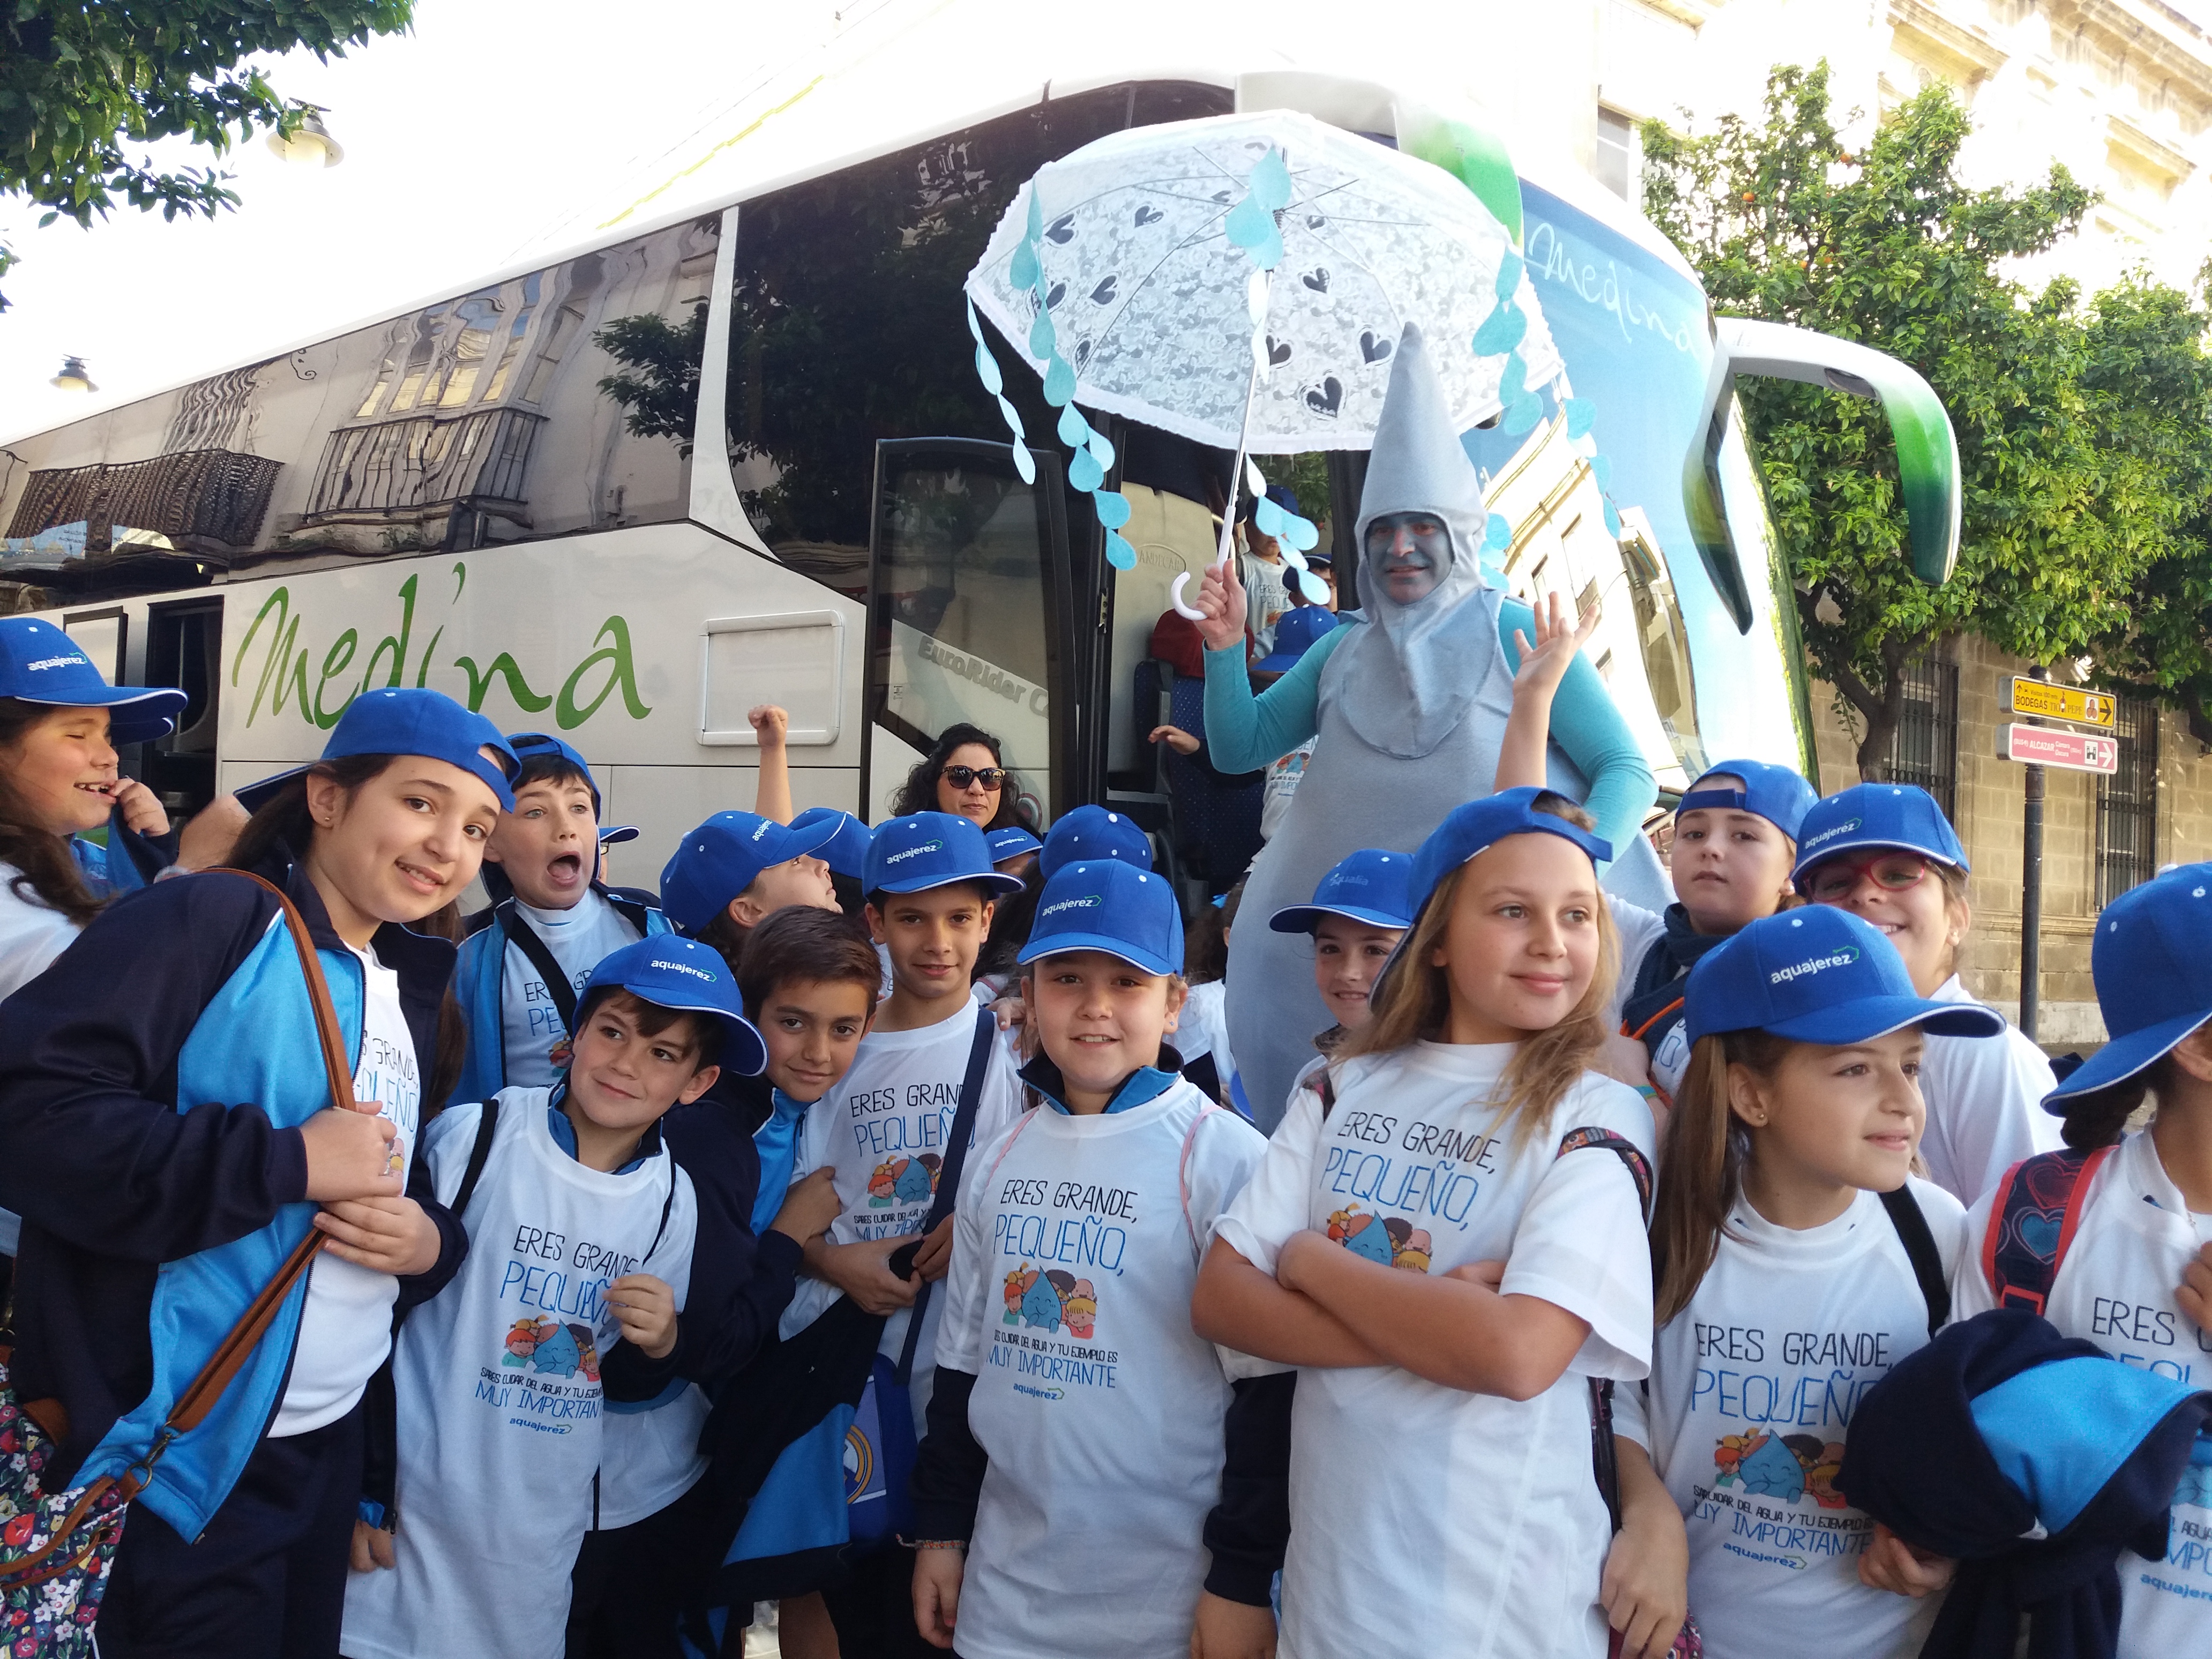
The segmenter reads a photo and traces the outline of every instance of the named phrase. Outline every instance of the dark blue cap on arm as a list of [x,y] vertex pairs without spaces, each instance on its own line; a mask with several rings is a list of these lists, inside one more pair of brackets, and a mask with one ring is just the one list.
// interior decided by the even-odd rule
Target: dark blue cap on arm
[[2154,1062],[2212,1017],[2212,862],[2183,865],[2130,890],[2108,905],[2098,918],[2092,953],[2093,975],[2109,1039],[2104,1048],[2068,1077],[2044,1102],[2047,1110],[2062,1115],[2069,1099],[2124,1081]]
[[817,849],[836,833],[836,824],[786,825],[752,812],[726,811],[714,815],[684,836],[660,876],[664,911],[676,927],[684,934],[697,934],[765,870]]
[[893,819],[876,827],[872,837],[863,878],[864,892],[912,893],[959,883],[974,883],[990,896],[1022,890],[1022,882],[994,870],[990,850],[981,830],[966,817],[927,811]]
[[836,826],[831,839],[821,845],[817,852],[835,874],[858,880],[863,877],[871,836],[868,827],[851,813],[828,807],[812,807],[799,812],[791,823],[793,829],[806,828],[817,823],[830,823]]
[[757,1030],[744,1018],[738,986],[720,955],[711,947],[665,933],[635,941],[607,955],[594,967],[579,1003],[586,1003],[596,994],[618,988],[658,1007],[711,1016],[721,1024],[725,1038],[719,1063],[726,1069],[747,1077],[758,1075],[765,1066],[765,1046]]
[[111,687],[94,665],[61,628],[32,617],[0,617],[0,697],[56,707],[103,708],[110,709],[110,741],[118,744],[148,741],[173,730],[173,717],[187,702],[186,693],[173,688]]
[[1963,847],[1941,807],[1926,790],[1910,784],[1863,783],[1820,799],[1807,811],[1802,824],[1793,879],[1801,886],[1814,866],[1838,854],[1856,850],[1902,850],[1965,871],[1970,868]]
[[1364,848],[1347,856],[1322,876],[1309,904],[1288,906],[1275,911],[1269,920],[1270,928],[1279,933],[1313,933],[1324,916],[1339,915],[1379,928],[1406,929],[1413,926],[1413,914],[1408,890],[1413,871],[1413,856],[1401,852]]
[[1030,936],[1018,958],[1024,966],[1054,954],[1085,951],[1109,953],[1152,975],[1180,973],[1185,942],[1179,907],[1166,878],[1115,860],[1096,860],[1065,865],[1048,879],[1041,894]]
[[1043,841],[1039,862],[1047,880],[1060,868],[1076,862],[1109,859],[1127,863],[1143,871],[1152,868],[1150,842],[1142,829],[1126,815],[1095,804],[1076,807],[1054,822]]
[[[1794,769],[1756,761],[1734,760],[1709,766],[1679,802],[1677,814],[1695,810],[1713,809],[1745,811],[1765,819],[1795,842],[1806,816],[1818,800],[1817,791]],[[1733,788],[1709,781],[1721,777],[1739,779],[1741,787]]]
[[2004,1029],[2002,1016],[1979,1005],[1936,1001],[1919,997],[1894,946],[1873,925],[1837,907],[1813,904],[1758,920],[1705,952],[1691,971],[1685,994],[1685,1035],[1692,1044],[1707,1035],[1756,1030],[1788,1040],[1832,1047],[1856,1043],[1915,1024],[1937,1035],[1990,1036]]
[[1559,836],[1579,847],[1595,864],[1613,858],[1612,844],[1556,814],[1537,811],[1534,803],[1542,795],[1557,793],[1532,787],[1507,789],[1455,808],[1416,851],[1407,896],[1410,914],[1417,917],[1444,878],[1501,839],[1521,834],[1540,833]]
[[[362,692],[347,705],[321,751],[323,762],[367,755],[419,756],[447,763],[474,775],[491,788],[502,811],[513,811],[512,781],[520,764],[504,735],[488,720],[439,691],[424,688],[386,688]],[[234,792],[249,811],[259,811],[287,784],[313,769],[300,766]]]

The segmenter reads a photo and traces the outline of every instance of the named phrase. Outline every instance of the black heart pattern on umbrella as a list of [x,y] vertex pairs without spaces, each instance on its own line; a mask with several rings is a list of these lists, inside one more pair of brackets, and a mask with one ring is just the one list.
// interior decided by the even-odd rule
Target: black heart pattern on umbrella
[[1362,331],[1360,343],[1364,361],[1370,364],[1388,359],[1393,349],[1393,342],[1378,337],[1372,330]]
[[1057,307],[1066,295],[1067,284],[1064,282],[1054,283],[1048,293],[1046,303],[1048,309]]
[[1292,354],[1292,348],[1289,343],[1279,341],[1271,334],[1267,338],[1268,356],[1270,366],[1278,366],[1288,361]]
[[1328,289],[1330,278],[1327,267],[1317,267],[1314,270],[1304,274],[1301,279],[1304,286],[1316,292],[1326,293]]
[[1325,378],[1319,386],[1307,386],[1304,392],[1304,398],[1310,410],[1316,415],[1329,418],[1335,418],[1340,414],[1343,389],[1340,382],[1334,375]]
[[1133,216],[1133,224],[1139,228],[1158,222],[1164,216],[1161,210],[1147,205],[1138,207]]
[[1103,306],[1110,303],[1115,296],[1117,289],[1117,276],[1109,274],[1093,289],[1091,297],[1093,303]]
[[1324,216],[1315,214],[1309,214],[1305,221],[1309,230],[1318,231],[1323,228],[1328,222]]
[[1064,245],[1073,240],[1074,234],[1074,214],[1062,215],[1046,228],[1045,235],[1055,243]]

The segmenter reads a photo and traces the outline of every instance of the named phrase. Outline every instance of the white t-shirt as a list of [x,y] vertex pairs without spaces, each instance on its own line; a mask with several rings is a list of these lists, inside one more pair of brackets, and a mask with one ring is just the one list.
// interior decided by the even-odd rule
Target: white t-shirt
[[[566,1036],[557,1004],[524,952],[510,943],[505,950],[501,975],[501,1024],[507,1084],[517,1086],[550,1087],[560,1075],[550,1059],[552,1048]],[[544,910],[515,900],[517,914],[544,940],[579,996],[596,966],[605,956],[641,937],[606,897],[587,890],[575,906],[565,910]]]
[[[1872,1521],[1832,1486],[1857,1403],[1894,1364],[1928,1342],[1928,1309],[1905,1249],[1877,1194],[1862,1191],[1840,1218],[1802,1231],[1775,1225],[1739,1196],[1711,1266],[1686,1309],[1657,1333],[1649,1384],[1616,1389],[1616,1433],[1643,1444],[1685,1517],[1689,1542],[1689,1604],[1711,1659],[1911,1659],[1925,1639],[1943,1598],[1911,1598],[1862,1585],[1856,1569],[1872,1536]],[[1915,1179],[1909,1183],[1948,1274],[1966,1253],[1966,1211],[1942,1188]]]
[[1335,1108],[1323,1121],[1315,1091],[1296,1094],[1258,1171],[1218,1226],[1220,1238],[1268,1273],[1293,1232],[1334,1229],[1348,1249],[1406,1270],[1437,1273],[1482,1260],[1507,1261],[1503,1293],[1540,1297],[1589,1322],[1591,1334],[1558,1383],[1526,1403],[1449,1389],[1394,1367],[1302,1370],[1294,1407],[1290,1486],[1292,1532],[1284,1572],[1283,1659],[1603,1659],[1607,1626],[1596,1600],[1610,1522],[1591,1468],[1589,1377],[1638,1380],[1648,1368],[1652,1333],[1650,1264],[1638,1193],[1619,1157],[1601,1148],[1558,1158],[1560,1138],[1577,1127],[1602,1127],[1652,1155],[1652,1116],[1633,1090],[1588,1072],[1569,1090],[1545,1129],[1516,1144],[1489,1102],[1514,1047],[1424,1043],[1338,1065]]
[[1187,1061],[1204,1054],[1211,1054],[1222,1089],[1225,1091],[1236,1069],[1227,1033],[1225,1016],[1225,981],[1210,981],[1190,986],[1176,1030],[1169,1040]]
[[[592,1519],[592,1480],[604,1453],[599,1356],[621,1338],[605,1297],[610,1282],[630,1272],[647,1272],[679,1288],[688,1284],[697,1206],[690,1180],[662,1147],[627,1174],[594,1171],[557,1145],[547,1125],[548,1090],[513,1088],[501,1091],[495,1137],[465,1219],[472,1248],[456,1279],[408,1317],[394,1358],[398,1440],[396,1569],[349,1576],[341,1650],[353,1659],[551,1659],[562,1652],[574,1558]],[[440,1114],[424,1135],[441,1202],[456,1197],[483,1111],[473,1103]]]
[[48,908],[27,888],[20,893],[10,884],[22,873],[16,866],[0,861],[0,999],[6,998],[43,971],[76,938],[81,928],[61,912]]
[[1606,896],[1620,939],[1620,971],[1607,1009],[1607,1031],[1619,1031],[1622,1017],[1621,1011],[1650,947],[1664,938],[1666,930],[1663,913],[1652,911],[1610,894]]
[[[2187,1265],[2212,1235],[2207,1218],[2192,1215],[2160,1159],[2148,1133],[2128,1135],[2094,1176],[2081,1207],[2079,1227],[2052,1284],[2044,1316],[2064,1335],[2085,1339],[2125,1363],[2201,1388],[2212,1387],[2212,1333],[2199,1328],[2180,1310],[2174,1295]],[[2124,1549],[2118,1559],[2122,1601],[2116,1659],[2170,1659],[2212,1652],[2212,1468],[2199,1462],[2185,1473],[2171,1512],[2167,1559],[2154,1563]],[[1964,1319],[1992,1308],[1996,1300],[1981,1264],[1995,1194],[1992,1191],[1973,1207],[1968,1222],[1971,1247],[1954,1279],[1954,1318]]]
[[1271,563],[1248,551],[1238,554],[1238,575],[1246,592],[1249,626],[1256,643],[1259,658],[1272,653],[1276,622],[1292,605],[1287,584],[1291,577],[1290,567],[1280,562]]
[[[317,1255],[310,1273],[293,1365],[283,1401],[269,1433],[273,1438],[296,1435],[325,1425],[348,1413],[389,1352],[391,1316],[398,1294],[397,1279],[325,1253]],[[355,953],[362,961],[365,989],[362,1038],[353,1086],[356,1100],[378,1103],[380,1114],[397,1125],[403,1183],[415,1154],[422,1084],[418,1058],[400,1006],[397,973],[381,963],[372,947]]]
[[[1931,1179],[1969,1206],[1990,1191],[2012,1165],[2038,1152],[2057,1150],[2063,1145],[2059,1120],[2042,1109],[2041,1100],[2057,1085],[2048,1060],[2033,1042],[2009,1023],[1993,1038],[1932,1035],[1927,1036],[1919,1085],[1926,1107],[1926,1125],[1919,1149]],[[1980,1006],[1955,975],[1931,994],[1934,1000]]]
[[1267,1143],[1251,1127],[1179,1079],[1157,1097],[1121,1112],[1079,1118],[1042,1105],[972,1152],[963,1186],[937,1362],[976,1376],[969,1422],[988,1457],[960,1602],[959,1650],[971,1659],[1184,1659],[1207,1562],[1201,1528],[1218,1494],[1231,1380],[1277,1368],[1218,1349],[1193,1333],[1188,1308],[1213,1222],[1259,1164]]
[[1271,838],[1286,814],[1312,754],[1316,739],[1309,738],[1305,743],[1272,763],[1267,769],[1263,787],[1261,832],[1263,842]]
[[[805,1115],[793,1180],[830,1166],[842,1208],[826,1235],[831,1245],[917,1234],[931,1208],[979,1017],[996,1021],[967,996],[945,999],[953,1011],[939,1023],[904,1030],[872,1030],[861,1040],[850,1071]],[[1024,1097],[1015,1061],[1003,1042],[987,1043],[987,1060],[971,1147],[985,1145],[1020,1114]],[[921,1432],[944,1301],[941,1289],[929,1297],[911,1385],[917,1435]],[[802,1277],[780,1326],[786,1339],[812,1322],[841,1294],[826,1281]],[[887,1321],[879,1351],[896,1359],[902,1351],[912,1312],[902,1309]]]

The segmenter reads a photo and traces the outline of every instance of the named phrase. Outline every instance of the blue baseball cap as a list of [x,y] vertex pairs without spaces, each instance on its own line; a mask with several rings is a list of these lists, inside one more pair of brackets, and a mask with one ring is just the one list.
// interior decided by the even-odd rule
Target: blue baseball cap
[[726,1069],[750,1078],[764,1070],[766,1054],[762,1036],[743,1015],[741,998],[735,980],[718,951],[693,940],[664,933],[633,942],[606,955],[593,969],[580,1000],[580,1006],[600,994],[617,988],[661,1008],[712,1015],[721,1024],[725,1036],[720,1064]]
[[110,739],[114,744],[143,742],[166,734],[173,729],[173,717],[186,704],[186,693],[172,688],[112,687],[92,662],[62,629],[30,617],[0,617],[0,697],[56,707],[105,708],[111,709]]
[[986,840],[994,863],[1001,863],[1039,850],[1042,844],[1028,829],[1015,825],[986,833]]
[[556,735],[543,732],[527,732],[507,734],[507,743],[520,762],[526,763],[534,757],[554,755],[580,770],[591,793],[595,817],[602,806],[601,796],[591,768],[580,751]]
[[1269,927],[1277,932],[1313,933],[1323,915],[1339,915],[1376,927],[1403,930],[1413,926],[1413,910],[1408,900],[1408,884],[1413,875],[1413,858],[1406,853],[1362,848],[1340,862],[1322,877],[1310,903],[1279,908],[1270,918]]
[[[1805,818],[1819,799],[1816,790],[1792,768],[1750,760],[1733,760],[1708,766],[1678,804],[1677,813],[1704,809],[1741,811],[1762,817],[1795,842]],[[1702,787],[1707,779],[1730,775],[1741,781],[1739,788]]]
[[825,823],[836,825],[831,839],[821,845],[819,854],[835,874],[857,880],[863,877],[871,834],[868,827],[851,813],[828,807],[812,807],[799,812],[792,822],[794,829]]
[[[514,811],[512,781],[520,764],[507,739],[490,721],[443,693],[425,688],[389,688],[362,692],[347,705],[322,750],[322,761],[362,756],[415,755],[441,761],[471,773],[491,788],[502,811]],[[258,811],[293,780],[305,776],[313,767],[296,767],[234,792],[249,811]],[[491,750],[492,760],[480,751]]]
[[602,848],[634,842],[639,838],[641,832],[637,826],[616,824],[600,826],[596,838]]
[[1180,909],[1167,878],[1121,860],[1099,859],[1065,865],[1048,878],[1040,896],[1032,931],[1017,960],[1024,965],[1052,954],[1095,950],[1113,955],[1152,975],[1170,975],[1181,972],[1185,942]]
[[1802,823],[1793,880],[1801,886],[1814,865],[1844,852],[1865,848],[1903,849],[1966,872],[1970,867],[1963,847],[1941,807],[1926,790],[1910,784],[1862,783],[1820,799],[1806,812]]
[[1276,621],[1270,654],[1250,666],[1253,672],[1284,673],[1295,665],[1314,642],[1339,625],[1336,614],[1317,605],[1286,610]]
[[2212,863],[2195,863],[2178,867],[2131,889],[2107,905],[2098,918],[2092,951],[2093,977],[2110,1039],[2044,1100],[2045,1109],[2060,1115],[2071,1098],[2119,1083],[2150,1066],[2212,1017]]
[[1915,1024],[1937,1035],[1990,1036],[2005,1027],[2001,1015],[1978,1005],[1936,1001],[1918,996],[1895,946],[1873,925],[1838,907],[1811,905],[1757,920],[1707,951],[1692,970],[1685,993],[1685,1036],[1691,1043],[1712,1034],[1758,1030],[1784,1039],[1832,1046],[1863,1042]]
[[874,829],[862,878],[864,892],[910,893],[960,883],[975,883],[991,896],[1022,890],[1022,881],[996,872],[981,830],[969,818],[936,811],[925,811],[889,820]]
[[1553,813],[1536,811],[1534,804],[1540,796],[1556,793],[1530,786],[1504,790],[1455,808],[1416,851],[1407,897],[1407,915],[1417,917],[1443,878],[1501,839],[1527,832],[1554,835],[1577,845],[1595,864],[1611,860],[1613,849],[1608,842]]
[[1039,864],[1048,881],[1059,869],[1076,862],[1112,859],[1148,872],[1152,867],[1152,849],[1145,832],[1127,816],[1094,804],[1076,807],[1054,823],[1042,842]]
[[730,811],[714,814],[684,836],[661,873],[662,908],[679,932],[690,936],[704,928],[765,870],[817,850],[836,834],[836,824],[786,825],[754,813]]

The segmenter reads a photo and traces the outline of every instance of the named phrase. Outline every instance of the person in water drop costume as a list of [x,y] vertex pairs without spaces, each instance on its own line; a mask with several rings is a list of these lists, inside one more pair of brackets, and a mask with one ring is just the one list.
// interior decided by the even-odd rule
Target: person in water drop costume
[[[1459,804],[1492,793],[1518,657],[1514,633],[1535,634],[1531,608],[1486,583],[1479,561],[1487,516],[1476,472],[1461,444],[1421,332],[1409,323],[1400,339],[1358,517],[1359,612],[1318,639],[1294,669],[1255,699],[1245,678],[1243,595],[1232,571],[1209,569],[1196,605],[1206,643],[1206,726],[1212,763],[1224,771],[1252,770],[1316,738],[1312,757],[1281,826],[1253,864],[1244,900],[1261,915],[1305,900],[1327,869],[1362,847],[1411,851]],[[1577,657],[1557,694],[1549,754],[1550,787],[1587,806],[1620,855],[1606,875],[1607,887],[1657,909],[1666,902],[1666,879],[1638,829],[1657,792],[1649,765],[1594,667]],[[1257,1125],[1272,1132],[1316,1033],[1332,1022],[1314,986],[1309,945],[1302,937],[1250,927],[1235,933],[1227,979],[1229,1038]]]

